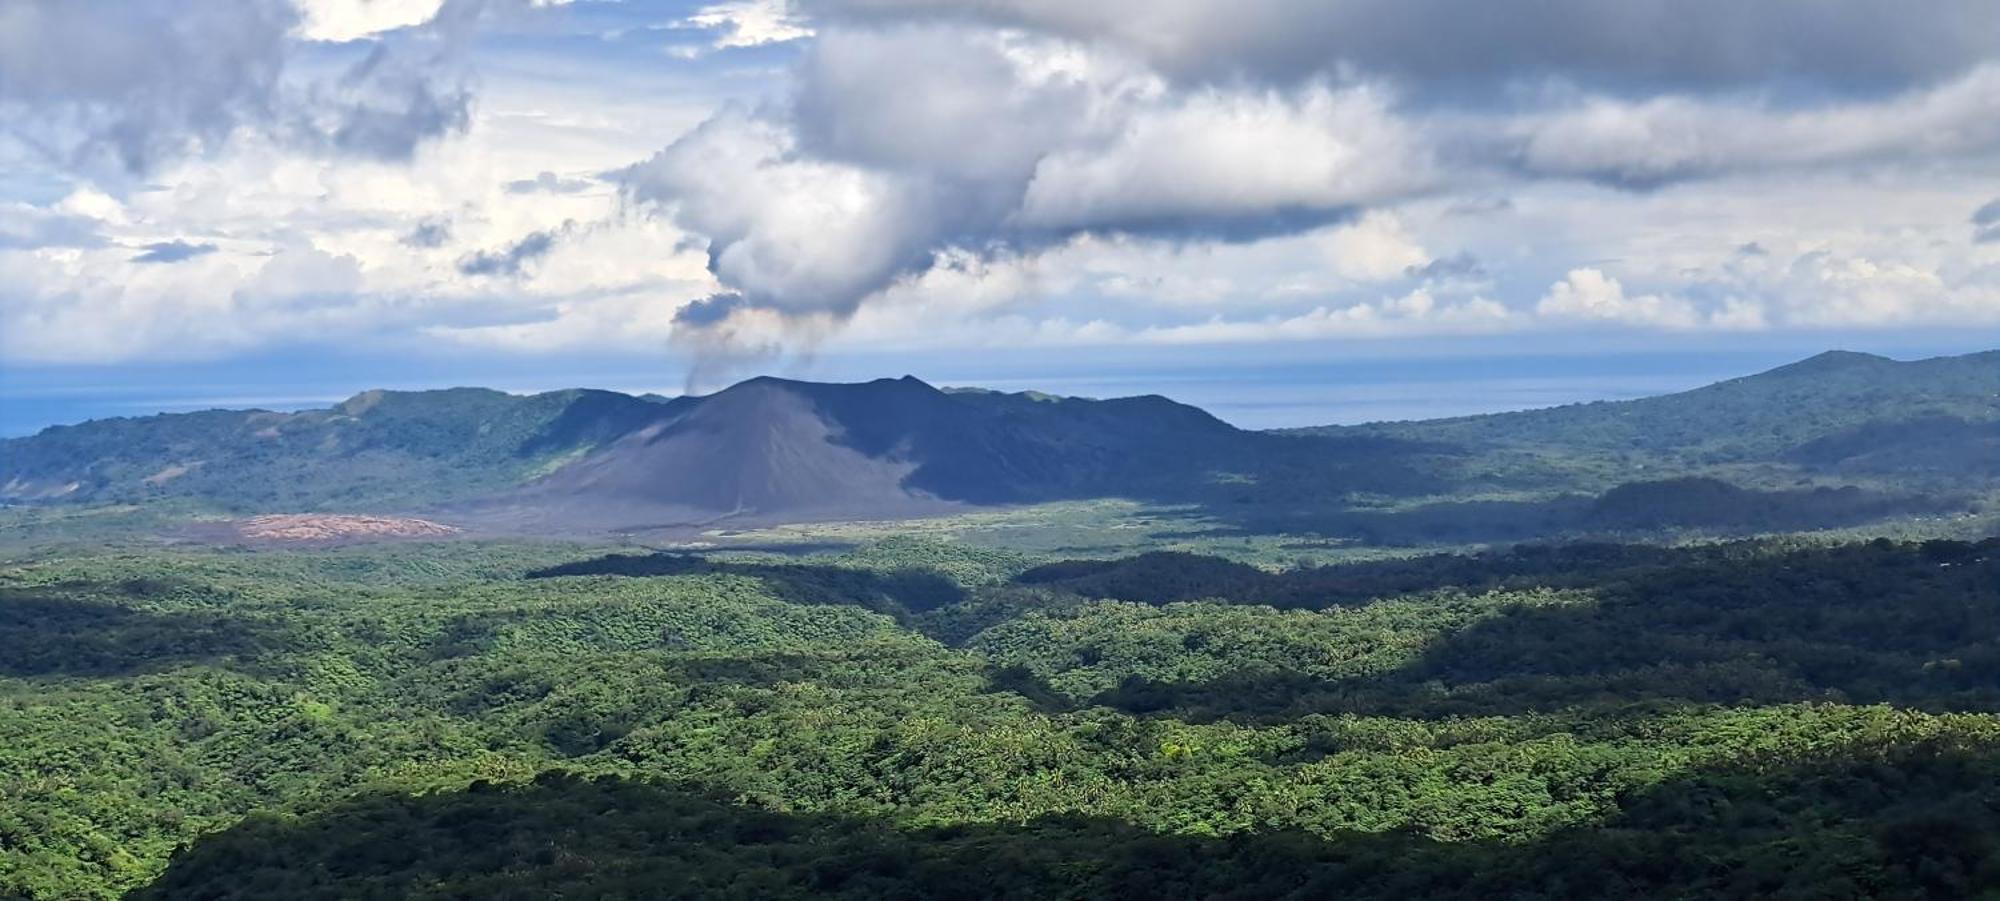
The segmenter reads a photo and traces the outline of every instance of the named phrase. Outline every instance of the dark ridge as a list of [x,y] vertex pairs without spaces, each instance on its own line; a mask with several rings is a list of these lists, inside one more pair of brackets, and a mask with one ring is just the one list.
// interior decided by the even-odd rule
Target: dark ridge
[[1572,458],[1579,454],[1612,455],[1617,462],[1655,460],[1685,466],[1779,461],[1784,452],[1803,443],[1872,422],[1942,416],[1978,421],[2000,420],[2000,351],[1904,362],[1857,352],[1835,351],[1764,372],[1682,392],[1632,400],[1573,404],[1534,410],[1423,421],[1296,429],[1291,433],[1326,436],[1365,434],[1457,444],[1483,450],[1534,450]]
[[560,507],[563,518],[578,522],[642,519],[649,525],[730,517],[870,518],[931,513],[966,504],[989,505],[1101,496],[1188,497],[1216,468],[1268,466],[1284,452],[1296,457],[1311,453],[1283,440],[1238,430],[1198,409],[1155,396],[1104,400],[1038,400],[1021,395],[945,393],[912,376],[861,383],[821,384],[761,376],[663,409],[657,418],[525,489],[517,503],[532,508]]
[[[1700,704],[1761,705],[1806,702],[1889,704],[1934,712],[2000,712],[2000,660],[1989,624],[2000,620],[2000,538],[1975,543],[1886,541],[1797,550],[1766,541],[1688,548],[1564,545],[1466,557],[1437,556],[1267,574],[1216,590],[1211,602],[1316,609],[1426,594],[1425,607],[1443,610],[1460,597],[1496,590],[1566,589],[1583,592],[1565,603],[1517,604],[1447,632],[1394,670],[1350,676],[1322,676],[1265,661],[1201,680],[1154,679],[1131,671],[1117,687],[1092,696],[1058,697],[1051,711],[1093,705],[1194,722],[1282,723],[1317,714],[1437,719]],[[1099,649],[1133,640],[1122,631],[1114,638],[1093,625],[1088,607],[1050,614],[1061,622],[986,648],[999,669],[1026,661],[1043,680],[1101,662]],[[1159,604],[1192,598],[1186,573],[1199,564],[1219,573],[1234,565],[1211,557],[1160,570],[1135,557],[1102,571],[1037,584],[1041,589]],[[1207,653],[1201,632],[1189,631],[1183,645],[1191,655]],[[1148,635],[1156,649],[1175,635]]]
[[579,389],[555,394],[572,399],[563,405],[559,414],[519,445],[516,456],[532,457],[579,448],[588,448],[612,441],[676,411],[683,400],[655,401],[603,390]]
[[769,563],[736,561],[695,554],[663,552],[646,555],[614,554],[538,569],[525,574],[528,579],[586,576],[646,577],[727,574],[761,579],[776,597],[788,602],[808,605],[857,606],[901,618],[965,600],[965,589],[936,572],[919,569],[902,569],[887,573],[802,562]]
[[[1100,400],[936,388],[911,375],[840,385],[761,376],[709,395],[664,400],[582,389],[521,396],[481,388],[363,392],[328,409],[293,412],[224,411],[96,421],[0,442],[0,500],[15,504],[130,503],[182,497],[228,512],[430,512],[481,529],[598,532],[714,523],[900,518],[984,506],[1104,498],[1202,507],[1225,527],[1445,541],[1482,537],[1512,541],[1576,524],[1576,500],[1637,476],[1710,475],[1718,465],[1759,464],[1767,494],[1787,466],[1872,477],[1920,476],[1922,491],[1941,498],[1993,469],[2000,415],[2000,352],[1902,363],[1854,352],[1830,352],[1770,372],[1669,396],[1480,417],[1269,433],[1241,431],[1202,410],[1155,395]],[[1827,497],[1762,498],[1801,510],[1826,507]],[[1391,502],[1419,495],[1438,498],[1420,509]],[[1731,526],[1776,520],[1760,515]]]
[[1762,376],[1795,375],[1810,375],[1861,370],[1887,366],[1902,365],[1899,361],[1883,356],[1861,352],[1842,350],[1829,350],[1800,361],[1774,368],[1758,375],[1748,376],[1753,379]]
[[1815,439],[1790,449],[1783,456],[1786,461],[1810,466],[1864,472],[1883,472],[1917,470],[2000,473],[2000,422],[1974,422],[1951,416],[1931,416],[1912,419],[1869,423]]

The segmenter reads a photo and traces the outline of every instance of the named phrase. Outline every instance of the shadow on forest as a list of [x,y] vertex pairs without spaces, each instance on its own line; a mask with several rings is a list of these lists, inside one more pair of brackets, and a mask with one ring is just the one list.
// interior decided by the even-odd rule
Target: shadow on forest
[[[1240,582],[1215,574],[1241,565],[1203,558],[1175,561],[1198,574],[1156,567],[1160,585],[1142,585],[1146,567],[1119,566],[1041,583],[1152,603],[1203,597],[1280,606],[1348,604],[1383,589],[1591,586],[1596,603],[1516,607],[1437,639],[1419,658],[1393,672],[1347,679],[1324,679],[1294,672],[1248,671],[1205,682],[1159,682],[1133,677],[1088,702],[1140,714],[1166,713],[1192,720],[1276,721],[1310,713],[1353,713],[1407,716],[1487,715],[1640,702],[1769,703],[1809,700],[1890,703],[1929,710],[1996,711],[2000,703],[2000,539],[1980,543],[1934,542],[1912,545],[1885,542],[1760,554],[1750,545],[1676,550],[1650,548],[1554,549],[1438,563],[1410,561],[1274,575],[1244,573]],[[1011,673],[993,683],[1033,699],[1059,697],[1031,675]],[[1595,572],[1549,566],[1580,555],[1601,565]]]
[[1700,562],[1721,552],[1704,549],[1671,549],[1658,546],[1603,543],[1572,543],[1556,545],[1522,545],[1503,552],[1476,554],[1439,554],[1273,572],[1222,558],[1176,551],[1157,551],[1114,560],[1070,560],[1035,567],[1020,574],[1014,581],[1083,595],[1159,605],[1180,601],[1218,599],[1240,604],[1261,604],[1283,609],[1313,609],[1362,604],[1374,599],[1451,588],[1472,592],[1511,588],[1584,586],[1594,584],[1621,573]]
[[269,630],[239,617],[206,612],[160,613],[127,606],[89,595],[106,591],[142,598],[144,586],[127,583],[120,585],[77,584],[0,589],[0,675],[22,677],[53,675],[82,676],[119,676],[199,663],[236,665],[273,647],[280,638]]
[[1024,823],[899,828],[889,822],[821,814],[787,814],[744,808],[715,795],[605,776],[588,779],[550,772],[523,786],[475,783],[466,790],[420,796],[366,795],[299,818],[259,815],[177,853],[157,881],[131,895],[136,899],[563,898],[1323,898],[1966,897],[2000,883],[2000,770],[1992,756],[1919,744],[1808,767],[1698,771],[1613,797],[1611,818],[1601,825],[1570,827],[1528,842],[1438,841],[1415,831],[1318,835],[1292,830],[1209,838],[1157,834],[1118,820],[1074,815],[1044,817]]
[[1746,489],[1712,477],[1688,477],[1619,484],[1600,495],[1569,494],[1538,501],[1443,501],[1391,510],[1352,508],[1346,498],[1307,504],[1282,496],[1266,499],[1207,503],[1201,512],[1220,525],[1210,530],[1163,534],[1157,537],[1277,535],[1314,536],[1385,547],[1551,540],[1562,537],[1652,535],[1679,529],[1696,529],[1715,534],[1744,535],[1853,526],[1899,516],[1943,513],[1968,508],[1969,498],[1893,495],[1854,487],[1771,490]]
[[886,573],[820,564],[751,562],[717,559],[698,554],[661,552],[646,555],[612,554],[532,571],[526,578],[535,579],[568,576],[609,575],[636,577],[729,574],[758,579],[780,600],[802,604],[858,606],[900,617],[962,602],[966,597],[965,589],[938,572],[912,568]]
[[1483,715],[1650,703],[1885,702],[1936,711],[2000,711],[2000,541],[1877,543],[1784,551],[1757,543],[1681,548],[1600,544],[1519,547],[1507,552],[1468,556],[1443,555],[1272,573],[1218,558],[1163,551],[1115,561],[1069,561],[1028,570],[1011,586],[970,594],[939,573],[911,569],[888,574],[809,563],[737,562],[684,554],[612,555],[541,570],[531,576],[733,574],[759,579],[777,596],[796,603],[852,605],[883,612],[954,646],[985,625],[1085,598],[1111,598],[1157,604],[1204,599],[1298,610],[1360,605],[1377,598],[1444,590],[1474,593],[1547,587],[1589,589],[1594,603],[1513,607],[1436,639],[1417,659],[1390,672],[1340,679],[1265,669],[1243,670],[1202,682],[1160,682],[1135,676],[1092,698],[1065,697],[1028,669],[996,667],[988,681],[1053,712],[1089,704],[1200,721],[1270,722],[1314,712],[1409,716]]
[[1161,532],[1153,537],[1163,539],[1265,536],[1309,536],[1377,547],[1420,547],[1430,545],[1539,540],[1586,528],[1590,499],[1581,495],[1542,501],[1444,501],[1395,510],[1345,508],[1344,501],[1300,509],[1277,502],[1261,504],[1207,504],[1199,513],[1217,523],[1216,528]]

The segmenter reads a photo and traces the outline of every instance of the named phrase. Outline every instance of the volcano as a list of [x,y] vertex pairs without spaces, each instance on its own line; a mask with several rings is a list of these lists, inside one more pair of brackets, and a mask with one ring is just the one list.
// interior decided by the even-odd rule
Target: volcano
[[710,395],[664,403],[659,417],[513,493],[513,505],[552,516],[566,525],[691,524],[722,520],[887,518],[937,513],[965,507],[1168,490],[1210,463],[1275,439],[1234,428],[1199,409],[1154,396],[1099,401],[983,391],[943,391],[909,376],[848,384],[811,383],[762,376]]

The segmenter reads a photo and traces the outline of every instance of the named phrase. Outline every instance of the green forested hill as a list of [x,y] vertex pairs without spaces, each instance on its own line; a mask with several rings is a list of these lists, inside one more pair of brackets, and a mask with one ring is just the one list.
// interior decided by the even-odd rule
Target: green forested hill
[[162,552],[46,555],[0,567],[0,896],[211,898],[973,897],[1490,897],[1972,897],[2000,882],[2000,544],[1877,542],[1826,547],[1764,542],[1687,549],[1580,545],[1267,573],[1198,557],[1089,564],[899,539],[846,554],[807,556],[610,554],[567,547],[452,544],[284,553]]
[[[1036,398],[987,392],[943,392],[912,378],[830,385],[759,377],[711,395],[663,400],[578,390],[523,396],[470,388],[415,392],[366,392],[329,409],[296,412],[216,411],[94,421],[0,442],[0,500],[30,503],[121,503],[175,499],[227,511],[404,511],[475,499],[533,511],[562,507],[588,528],[628,507],[644,522],[703,522],[728,514],[873,517],[949,503],[990,504],[1158,493],[1193,499],[1212,470],[1306,458],[1295,441],[1236,429],[1199,410],[1154,396],[1105,400]],[[1320,469],[1341,470],[1342,461],[1321,461]]]
[[[1451,443],[1475,448],[1544,449],[1560,454],[1625,453],[1660,456],[1687,463],[1725,463],[1776,459],[1806,444],[1874,427],[1885,440],[1900,423],[1992,424],[2000,421],[2000,351],[1902,362],[1868,354],[1833,351],[1773,370],[1681,393],[1627,401],[1586,403],[1539,410],[1426,421],[1298,430],[1310,434],[1362,434]],[[1973,429],[1954,438],[1993,440],[1991,429]]]
[[[1990,838],[2000,826],[1992,810],[2000,767],[1976,755],[1922,746],[1863,762],[1769,770],[1753,766],[1668,778],[1627,800],[1630,809],[1604,828],[1560,829],[1529,843],[1479,838],[1442,842],[1410,830],[1321,834],[1290,828],[1228,837],[1157,833],[1111,818],[1074,814],[1010,823],[895,828],[883,821],[749,809],[703,792],[603,776],[587,779],[550,772],[529,785],[476,784],[466,791],[422,796],[370,795],[305,818],[257,818],[197,847],[137,898],[297,899],[408,898],[768,898],[1179,899],[1410,899],[1737,897],[1947,898],[1971,896],[1992,883]],[[1785,822],[1785,815],[1759,795],[1795,796],[1811,792],[1825,813],[1868,824],[1860,829],[1767,827],[1748,832],[1719,830],[1711,805],[1743,805],[1735,816]],[[1878,767],[1900,774],[1894,798],[1879,796]]]
[[180,498],[234,511],[405,508],[509,485],[661,415],[663,404],[610,392],[573,390],[521,396],[483,389],[465,388],[418,392],[367,391],[329,409],[289,413],[221,410],[102,420],[47,429],[37,435],[0,441],[0,498],[28,501],[136,502]]
[[193,513],[418,513],[483,533],[591,535],[689,524],[888,520],[980,507],[1109,498],[1197,508],[1210,519],[1252,532],[1310,533],[1376,545],[1442,544],[1700,532],[1729,535],[1837,528],[1897,518],[1975,516],[2000,500],[2000,352],[1902,363],[1862,354],[1829,353],[1777,370],[1670,396],[1478,417],[1267,433],[1236,429],[1195,408],[1158,397],[1095,400],[934,388],[910,377],[831,385],[760,377],[708,396],[662,400],[589,390],[517,396],[479,389],[365,393],[329,409],[297,412],[223,411],[96,421],[0,442],[0,503],[79,506],[170,501]]

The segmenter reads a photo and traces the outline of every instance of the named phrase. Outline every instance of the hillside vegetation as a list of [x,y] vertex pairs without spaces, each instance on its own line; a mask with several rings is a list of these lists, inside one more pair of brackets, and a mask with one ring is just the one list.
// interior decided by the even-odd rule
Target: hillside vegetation
[[[2000,351],[1904,362],[1868,354],[1832,351],[1760,374],[1734,379],[1686,392],[1628,401],[1588,403],[1514,413],[1300,431],[1324,434],[1362,433],[1481,447],[1556,448],[1570,453],[1629,452],[1691,463],[1724,463],[1771,460],[1816,441],[1847,440],[1856,446],[1833,460],[1855,455],[1875,441],[1894,441],[1899,437],[1887,423],[1926,422],[1943,437],[1952,424],[2000,423]],[[1991,438],[1991,430],[1971,429],[1970,435]]]
[[329,409],[289,413],[221,410],[101,420],[47,429],[35,436],[0,441],[0,501],[112,503],[187,499],[232,512],[284,512],[321,509],[381,510],[416,507],[512,486],[660,415],[662,404],[610,392],[572,390],[525,396],[466,388],[417,392],[367,391]]
[[996,504],[1113,496],[1155,496],[1197,500],[1220,468],[1289,466],[1318,484],[1354,468],[1355,460],[1321,459],[1312,443],[1238,430],[1194,408],[1153,396],[1102,401],[938,390],[912,378],[826,385],[760,377],[709,396],[659,401],[592,390],[516,396],[476,388],[412,393],[367,392],[330,409],[298,412],[222,411],[94,421],[0,442],[0,500],[46,504],[157,502],[176,499],[225,512],[399,512],[436,507],[458,517],[595,531],[637,524],[705,522],[727,516],[810,519],[883,517],[931,512],[957,504]]
[[588,390],[517,396],[477,389],[360,395],[331,409],[293,413],[222,411],[88,422],[0,443],[0,501],[41,505],[165,504],[193,515],[320,512],[413,514],[479,535],[584,535],[664,528],[903,518],[988,507],[1111,498],[1190,507],[1247,532],[1312,534],[1372,545],[1455,545],[1559,536],[1646,537],[1689,531],[1726,536],[1842,527],[1897,518],[1977,515],[1993,502],[2000,449],[2000,352],[1902,363],[1861,354],[1837,353],[1677,395],[1480,417],[1263,433],[1238,430],[1197,409],[1158,397],[1093,400],[971,390],[941,391],[910,377],[844,385],[757,378],[711,395],[664,400]]
[[690,555],[461,543],[299,552],[110,552],[29,557],[0,569],[0,896],[36,898],[689,897],[1319,897],[1670,896],[1961,898],[2000,883],[2000,544],[1874,542],[1833,546],[1759,542],[1684,549],[1584,544],[1274,572],[1195,555],[1071,561],[900,539],[830,556]]

